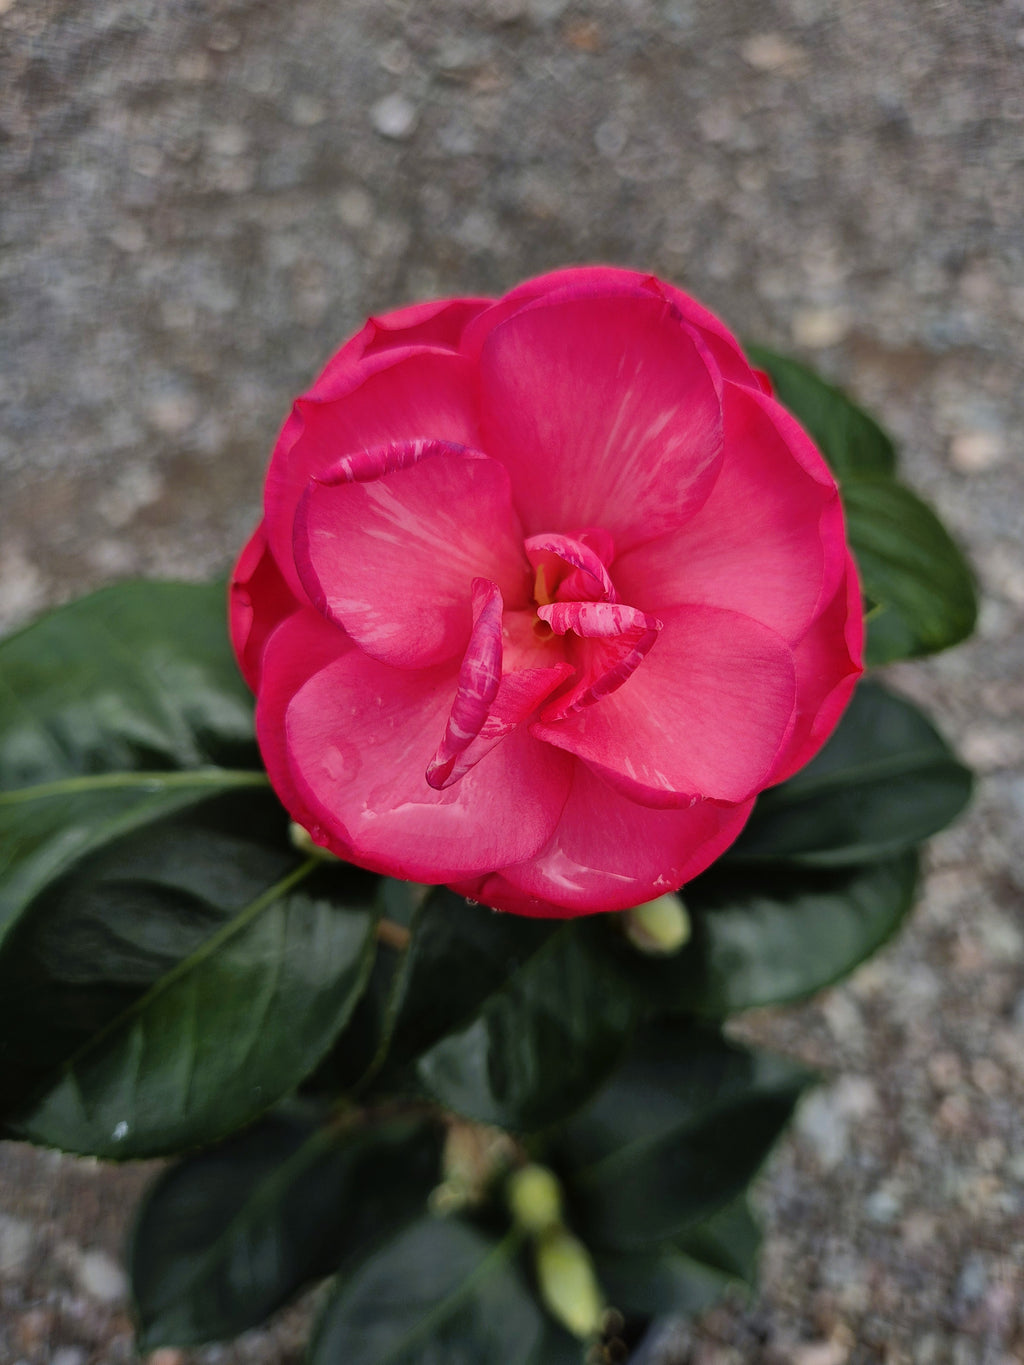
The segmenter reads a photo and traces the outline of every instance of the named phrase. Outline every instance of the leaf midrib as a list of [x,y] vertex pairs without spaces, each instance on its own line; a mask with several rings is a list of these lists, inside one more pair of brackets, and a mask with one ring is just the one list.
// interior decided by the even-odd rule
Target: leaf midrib
[[35,784],[0,792],[0,807],[17,805],[32,801],[52,799],[97,791],[142,789],[156,793],[163,789],[184,789],[269,787],[269,779],[263,771],[206,767],[182,771],[159,770],[88,774]]
[[577,1171],[573,1183],[582,1186],[592,1184],[604,1177],[609,1169],[613,1172],[624,1163],[628,1166],[638,1153],[642,1155],[668,1142],[683,1139],[697,1131],[710,1119],[717,1119],[747,1105],[754,1099],[759,1101],[784,1096],[802,1090],[807,1081],[795,1076],[789,1080],[782,1076],[773,1083],[753,1088],[744,1094],[722,1100],[684,1122],[675,1124],[654,1134],[649,1134],[631,1141]]
[[[179,981],[197,969],[225,943],[245,928],[263,912],[308,877],[322,862],[314,856],[307,859],[253,900],[229,921],[155,982],[147,991],[104,1025],[78,1048],[57,1070],[57,1074],[65,1074],[72,1077],[80,1063],[112,1036],[146,1011],[152,1003]],[[45,1092],[53,1087],[51,1083],[39,1088]],[[32,1109],[31,1100],[26,1109]]]
[[406,1351],[430,1335],[436,1325],[452,1315],[467,1300],[471,1297],[477,1286],[486,1280],[501,1266],[510,1262],[522,1240],[522,1234],[513,1228],[479,1263],[474,1270],[464,1278],[457,1288],[439,1300],[431,1310],[410,1327],[386,1354],[380,1357],[378,1365],[390,1365],[400,1360]]

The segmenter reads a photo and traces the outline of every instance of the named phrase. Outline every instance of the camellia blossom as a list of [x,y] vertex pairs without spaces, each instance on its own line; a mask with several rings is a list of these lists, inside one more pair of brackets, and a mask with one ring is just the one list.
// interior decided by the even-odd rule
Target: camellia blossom
[[271,782],[293,817],[334,854],[379,873],[445,885],[496,908],[549,917],[623,909],[680,886],[718,857],[739,833],[759,792],[807,763],[832,731],[861,671],[862,609],[835,482],[807,434],[768,393],[723,324],[683,292],[641,273],[597,267],[565,270],[525,283],[498,300],[466,298],[423,304],[368,321],[296,403],[274,450],[266,483],[264,517],[237,564],[231,590],[231,631],[239,662],[257,697],[257,734]]

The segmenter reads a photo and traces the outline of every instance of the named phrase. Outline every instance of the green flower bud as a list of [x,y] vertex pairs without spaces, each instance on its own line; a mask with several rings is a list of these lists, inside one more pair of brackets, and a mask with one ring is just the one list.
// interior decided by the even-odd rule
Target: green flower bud
[[511,1174],[506,1187],[506,1197],[510,1211],[517,1225],[532,1236],[538,1236],[561,1223],[562,1216],[562,1202],[560,1185],[554,1174],[547,1168],[537,1164],[528,1164]]
[[335,854],[314,842],[309,832],[301,825],[294,821],[289,824],[289,838],[293,847],[300,852],[309,856],[313,856],[328,860],[340,861]]
[[682,899],[676,893],[668,893],[623,912],[623,921],[626,934],[635,947],[646,954],[667,956],[679,952],[691,937],[691,921]]
[[535,1266],[541,1298],[550,1313],[573,1335],[583,1340],[596,1336],[600,1330],[604,1315],[604,1302],[589,1253],[581,1242],[563,1228],[555,1227],[546,1232],[535,1245]]

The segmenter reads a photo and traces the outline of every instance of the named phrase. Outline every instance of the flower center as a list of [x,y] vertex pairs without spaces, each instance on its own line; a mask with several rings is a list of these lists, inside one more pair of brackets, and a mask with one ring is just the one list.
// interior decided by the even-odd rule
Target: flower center
[[473,629],[460,670],[457,692],[441,744],[427,769],[427,782],[439,790],[451,785],[520,724],[562,722],[621,687],[641,663],[663,626],[659,620],[621,602],[606,567],[613,554],[612,537],[598,528],[571,537],[559,534],[530,536],[523,545],[534,574],[532,609],[506,611],[497,584],[484,579],[473,580]]

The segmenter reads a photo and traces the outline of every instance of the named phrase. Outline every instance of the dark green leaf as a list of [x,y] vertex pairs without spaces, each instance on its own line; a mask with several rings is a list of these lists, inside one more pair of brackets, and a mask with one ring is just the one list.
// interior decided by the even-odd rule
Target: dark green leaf
[[297,867],[301,861],[283,840],[283,815],[270,793],[256,791],[216,800],[123,837],[78,864],[73,872],[45,888],[22,914],[0,956],[0,1114],[11,1114],[49,1081],[59,1066],[180,962],[225,926],[233,914]]
[[514,967],[480,1004],[478,1016],[463,1029],[444,1038],[419,1058],[415,1070],[424,1088],[443,1105],[478,1121],[522,1131],[535,1131],[564,1117],[586,1099],[617,1062],[633,1019],[633,1008],[603,956],[592,949],[589,926],[564,922]]
[[588,1244],[610,1250],[654,1249],[676,1238],[738,1196],[758,1170],[789,1117],[809,1076],[784,1060],[731,1045],[714,1032],[678,1021],[647,1028],[639,1035],[623,1067],[582,1112],[570,1121],[558,1143],[557,1158],[571,1196],[574,1223]]
[[478,1365],[491,1361],[507,1365],[543,1365],[538,1354],[544,1326],[540,1310],[521,1281],[516,1265],[516,1239],[509,1237],[499,1244],[459,1222],[424,1219],[384,1247],[348,1278],[342,1278],[317,1327],[308,1358],[311,1365],[451,1365]]
[[252,701],[234,663],[226,637],[224,586],[132,583],[105,590],[56,611],[0,644],[0,941],[32,898],[86,855],[123,834],[223,792],[266,785],[252,735]]
[[[373,958],[375,913],[343,870],[299,860],[260,837],[262,821],[232,807],[216,821],[210,811],[134,834],[114,844],[34,903],[0,962],[3,1031],[9,1044],[1,1058],[12,1081],[4,1103],[16,1102],[8,1122],[16,1135],[67,1150],[116,1158],[161,1154],[220,1139],[287,1094],[321,1059],[353,1009]],[[20,1095],[29,1079],[35,1082],[29,1099]]]
[[551,923],[496,913],[441,887],[430,890],[386,878],[380,888],[387,918],[410,929],[409,945],[404,951],[385,945],[378,955],[372,978],[348,1029],[338,1041],[317,1082],[364,1089],[372,1078],[376,1088],[406,1087],[408,1064],[452,1031],[466,1027],[503,982],[538,950],[552,931]]
[[670,1242],[656,1250],[625,1253],[601,1252],[595,1258],[596,1272],[610,1304],[628,1317],[653,1317],[663,1315],[695,1316],[705,1311],[719,1300],[732,1281],[716,1270],[692,1258]]
[[340,1124],[317,1126],[311,1115],[299,1111],[272,1115],[223,1145],[184,1160],[159,1177],[140,1210],[130,1253],[132,1290],[141,1327],[137,1346],[145,1352],[159,1345],[187,1346],[230,1337],[259,1324],[308,1282],[331,1273],[348,1259],[363,1256],[402,1226],[422,1216],[429,1193],[439,1179],[440,1143],[438,1127],[419,1119],[393,1119],[373,1128],[345,1128]]
[[614,939],[608,944],[635,999],[655,1010],[719,1017],[756,1006],[780,1003],[807,996],[848,973],[890,938],[911,906],[917,879],[917,857],[913,851],[870,865],[844,869],[716,867],[684,889],[692,923],[691,941],[676,957],[660,960],[642,957]]
[[[391,1051],[400,1062],[417,1056],[450,1033],[472,1022],[488,999],[514,974],[533,959],[553,932],[551,922],[498,913],[440,887],[429,894],[413,921],[411,942],[392,1004]],[[437,989],[440,979],[446,983],[443,990]]]
[[258,766],[251,721],[252,698],[240,677],[226,638],[226,598],[223,584],[202,585],[138,582],[108,588],[58,609],[0,643],[0,673],[5,701],[0,717],[0,770],[5,788],[121,769],[125,771]]
[[762,1232],[750,1211],[744,1194],[704,1221],[654,1251],[628,1254],[604,1253],[597,1258],[597,1273],[611,1303],[627,1316],[654,1316],[664,1314],[695,1316],[719,1300],[729,1287],[738,1283],[753,1286]]
[[896,453],[891,439],[868,414],[850,400],[841,390],[826,382],[813,371],[796,361],[759,346],[747,346],[746,351],[753,364],[769,373],[777,400],[794,415],[810,434],[840,481],[857,474],[892,474],[896,465]]
[[685,1232],[677,1241],[678,1248],[698,1262],[720,1272],[724,1276],[752,1287],[755,1281],[762,1237],[761,1229],[751,1210],[745,1193],[719,1210],[708,1219]]
[[403,954],[384,944],[380,944],[365,988],[350,1019],[322,1063],[303,1085],[303,1093],[328,1096],[351,1092],[363,1094],[368,1091],[370,1080],[379,1079],[381,1086],[390,1093],[397,1093],[410,1088],[396,1072],[383,1072],[382,1039],[386,1036],[389,1003],[393,994],[396,975],[401,969]]
[[928,719],[911,703],[893,695],[876,683],[861,683],[832,738],[816,758],[789,781],[762,794],[742,836],[725,856],[725,863],[786,861],[824,867],[874,861],[911,848],[943,828],[964,808],[971,791],[971,773],[957,761]]
[[863,591],[875,606],[868,620],[867,662],[872,665],[933,653],[959,643],[971,633],[976,622],[977,604],[972,575],[959,550],[935,514],[907,488],[888,479],[860,477],[843,484],[842,493],[850,542],[861,576]]

